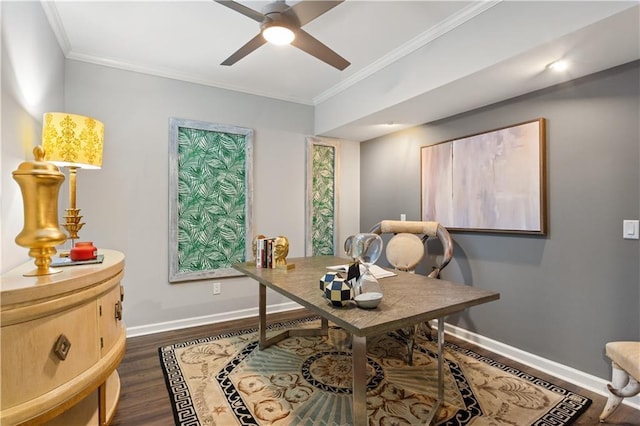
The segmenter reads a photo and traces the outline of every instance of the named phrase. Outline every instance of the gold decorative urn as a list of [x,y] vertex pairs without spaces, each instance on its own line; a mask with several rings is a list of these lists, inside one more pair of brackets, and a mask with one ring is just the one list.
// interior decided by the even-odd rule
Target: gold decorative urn
[[66,241],[66,234],[59,228],[58,217],[58,201],[59,189],[65,178],[63,174],[56,165],[44,161],[45,153],[41,146],[37,146],[33,151],[36,160],[32,162],[24,162],[12,173],[20,188],[22,193],[24,209],[24,226],[22,231],[16,236],[15,241],[20,246],[29,248],[29,255],[35,259],[36,270],[29,272],[24,276],[35,276],[53,274],[62,271],[50,268],[52,256],[56,254],[55,246],[62,244]]

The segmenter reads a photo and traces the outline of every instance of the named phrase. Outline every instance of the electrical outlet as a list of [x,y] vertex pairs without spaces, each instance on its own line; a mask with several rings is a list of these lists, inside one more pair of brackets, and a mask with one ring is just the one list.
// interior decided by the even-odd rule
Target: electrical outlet
[[214,295],[218,295],[221,294],[221,284],[220,282],[217,282],[213,283],[213,293]]

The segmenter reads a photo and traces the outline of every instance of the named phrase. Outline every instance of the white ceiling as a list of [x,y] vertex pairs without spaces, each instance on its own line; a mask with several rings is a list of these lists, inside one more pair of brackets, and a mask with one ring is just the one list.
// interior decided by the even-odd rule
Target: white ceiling
[[[374,1],[348,0],[304,26],[305,30],[351,62],[344,71],[339,71],[292,46],[274,46],[266,44],[230,67],[218,65],[260,31],[258,23],[211,0],[185,1],[75,1],[57,0],[42,2],[50,23],[67,58],[99,64],[316,106],[316,134],[361,141],[406,127],[431,121],[634,60],[640,59],[639,34],[640,8],[638,1],[560,1],[538,2],[512,1]],[[545,65],[558,58],[568,59],[572,66],[565,74],[551,75],[544,70]],[[239,1],[244,5],[260,11],[265,1]]]

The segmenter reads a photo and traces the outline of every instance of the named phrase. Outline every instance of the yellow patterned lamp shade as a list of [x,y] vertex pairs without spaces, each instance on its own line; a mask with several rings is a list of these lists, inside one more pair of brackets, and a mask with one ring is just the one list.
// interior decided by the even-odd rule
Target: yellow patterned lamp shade
[[81,220],[80,209],[76,209],[76,177],[78,168],[93,169],[100,169],[102,164],[102,156],[104,137],[104,126],[102,122],[89,117],[66,113],[53,112],[44,114],[42,145],[45,151],[45,160],[58,166],[69,168],[69,207],[66,211],[64,227],[68,232],[73,245],[78,237],[78,233],[84,224]]
[[75,167],[93,169],[101,169],[104,137],[104,126],[102,122],[89,117],[67,113],[51,112],[44,115],[42,144],[46,154],[45,160],[60,166],[65,167]]

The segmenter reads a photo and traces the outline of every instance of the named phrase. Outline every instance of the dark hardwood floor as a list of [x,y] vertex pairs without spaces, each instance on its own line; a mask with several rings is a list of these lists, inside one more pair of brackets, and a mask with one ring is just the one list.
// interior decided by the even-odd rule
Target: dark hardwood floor
[[[174,425],[173,414],[160,365],[157,351],[160,346],[218,334],[233,330],[257,327],[258,322],[257,317],[239,320],[131,338],[127,339],[127,347],[124,359],[118,369],[121,381],[121,398],[112,426],[165,425]],[[591,398],[594,402],[573,425],[599,425],[640,426],[640,412],[622,404],[615,413],[609,418],[607,423],[599,423],[598,417],[606,401],[604,397],[548,375],[544,373],[495,354],[469,343],[447,336],[448,341],[517,368],[545,380],[553,382],[563,387]],[[268,317],[270,323],[311,316],[305,309],[277,314],[272,314]]]

